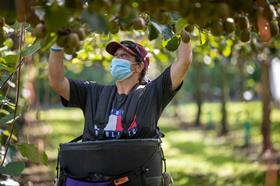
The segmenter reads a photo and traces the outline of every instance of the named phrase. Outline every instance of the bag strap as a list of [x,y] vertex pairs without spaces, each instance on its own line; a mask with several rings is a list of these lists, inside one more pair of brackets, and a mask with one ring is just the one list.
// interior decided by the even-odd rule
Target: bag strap
[[105,86],[102,90],[99,99],[97,107],[98,105],[98,107],[94,121],[94,122],[98,128],[99,128],[98,133],[95,137],[96,139],[100,140],[104,139],[104,127],[105,129],[107,122],[108,124],[108,119],[110,114],[113,102],[113,100],[115,97],[117,91],[116,90],[116,86],[114,85],[110,85],[112,86]]
[[122,126],[124,129],[124,134],[128,135],[128,129],[131,123],[133,122],[135,115],[136,110],[138,105],[139,99],[141,96],[143,92],[142,89],[146,86],[142,85],[136,85],[136,86],[133,90],[128,96],[127,101],[124,108],[124,113],[122,119]]

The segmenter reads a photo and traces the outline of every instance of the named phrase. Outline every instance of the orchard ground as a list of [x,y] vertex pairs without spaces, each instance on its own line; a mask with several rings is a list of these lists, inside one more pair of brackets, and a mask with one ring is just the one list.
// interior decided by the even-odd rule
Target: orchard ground
[[[196,112],[196,107],[195,103],[181,104],[177,110],[179,117],[174,118],[174,107],[170,104],[163,114],[159,122],[159,126],[166,136],[163,140],[163,145],[167,161],[167,169],[172,175],[176,186],[260,186],[264,185],[265,172],[265,166],[259,161],[258,156],[261,150],[261,142],[262,142],[260,130],[261,118],[261,102],[255,102],[245,103],[243,102],[228,102],[229,135],[221,137],[217,135],[219,129],[220,111],[220,103],[205,103],[203,107],[202,122],[204,127],[201,129],[192,127],[192,121],[194,121]],[[49,166],[55,177],[55,161],[59,144],[67,142],[82,133],[83,129],[83,116],[81,111],[77,109],[67,108],[53,108],[40,111],[40,117],[50,132],[47,138],[45,149],[48,155],[50,161]],[[280,110],[275,108],[272,110],[272,138],[276,149],[280,149]],[[248,118],[245,113],[245,109],[249,111],[249,119],[252,124],[251,137],[251,146],[247,148],[244,147],[244,129],[243,124]],[[211,111],[213,128],[209,130],[205,129],[209,120],[209,111]],[[35,112],[31,111],[31,116],[35,117]],[[279,180],[277,186],[280,185]]]

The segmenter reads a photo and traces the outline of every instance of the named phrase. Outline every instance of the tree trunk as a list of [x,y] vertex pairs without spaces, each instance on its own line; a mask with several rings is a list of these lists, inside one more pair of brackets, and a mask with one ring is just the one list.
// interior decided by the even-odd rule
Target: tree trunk
[[227,116],[227,112],[226,108],[227,104],[228,90],[227,81],[227,77],[224,65],[222,63],[220,67],[221,83],[221,111],[222,115],[221,124],[221,128],[220,135],[226,135],[228,132]]
[[270,93],[269,80],[269,63],[265,62],[262,62],[261,67],[261,90],[262,110],[262,121],[261,130],[263,137],[263,144],[262,151],[263,153],[268,150],[274,150],[271,138],[271,129],[270,131],[271,125],[270,117],[271,111],[271,101],[270,103],[271,97]]
[[244,100],[243,95],[245,89],[244,86],[244,62],[243,60],[239,60],[237,64],[239,76],[238,79],[237,95],[238,100],[239,99],[240,100]]
[[202,96],[201,83],[202,85],[201,80],[201,65],[198,61],[197,63],[194,63],[195,70],[196,84],[196,92],[195,99],[197,107],[197,111],[195,123],[195,127],[201,127],[201,121],[202,105]]

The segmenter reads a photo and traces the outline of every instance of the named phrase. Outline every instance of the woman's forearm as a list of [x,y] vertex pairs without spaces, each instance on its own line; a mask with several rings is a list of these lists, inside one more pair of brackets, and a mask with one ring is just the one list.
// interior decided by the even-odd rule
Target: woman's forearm
[[69,100],[70,95],[69,90],[70,88],[68,80],[64,75],[64,67],[63,60],[64,54],[63,50],[59,51],[52,51],[50,52],[48,70],[48,76],[49,82],[51,86],[58,94],[62,96],[67,100]]

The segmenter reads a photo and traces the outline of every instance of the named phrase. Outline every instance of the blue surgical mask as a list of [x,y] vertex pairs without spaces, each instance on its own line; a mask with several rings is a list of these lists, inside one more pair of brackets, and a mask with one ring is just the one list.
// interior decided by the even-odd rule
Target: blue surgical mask
[[110,70],[111,74],[115,80],[116,79],[117,81],[121,81],[127,78],[132,74],[131,69],[131,65],[129,61],[124,59],[117,58],[113,58],[111,63]]

